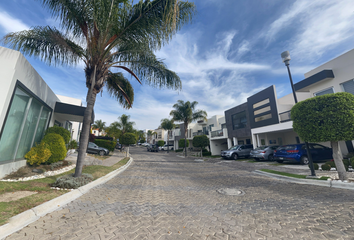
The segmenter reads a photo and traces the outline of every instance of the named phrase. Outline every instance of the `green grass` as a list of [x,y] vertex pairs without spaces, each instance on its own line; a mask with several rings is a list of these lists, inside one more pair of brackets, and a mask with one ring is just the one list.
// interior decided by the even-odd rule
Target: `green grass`
[[210,158],[219,158],[222,156],[220,155],[205,156],[203,155],[203,157]]
[[[261,169],[261,171],[262,171],[275,174],[284,176],[296,178],[301,179],[306,179],[307,176],[305,175],[294,174],[290,173],[282,172],[277,171],[268,169]],[[326,180],[330,177],[326,177],[323,176],[320,178],[314,180]]]
[[[10,218],[20,213],[37,206],[43,203],[55,198],[68,192],[64,190],[54,190],[50,188],[50,184],[54,183],[58,177],[72,173],[74,173],[75,169],[55,176],[51,176],[46,178],[22,182],[6,182],[0,181],[0,195],[6,193],[10,192],[23,191],[32,191],[37,192],[36,194],[10,202],[0,202],[0,225],[7,223]],[[129,158],[124,158],[114,165],[110,167],[96,165],[83,167],[82,173],[87,173],[92,174],[95,180],[115,170],[124,165],[128,162]]]

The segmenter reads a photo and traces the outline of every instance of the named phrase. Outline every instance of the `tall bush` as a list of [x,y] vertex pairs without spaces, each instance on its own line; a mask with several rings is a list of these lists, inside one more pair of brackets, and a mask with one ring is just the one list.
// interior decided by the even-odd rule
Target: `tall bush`
[[40,144],[37,144],[33,147],[31,149],[27,154],[26,152],[25,159],[26,159],[28,164],[33,165],[39,165],[48,161],[48,160],[52,154],[47,145],[45,142],[41,142]]
[[69,130],[65,129],[66,128],[61,127],[54,125],[56,126],[51,127],[46,130],[45,134],[54,133],[58,134],[63,137],[65,144],[68,144],[70,140],[71,135]]
[[[178,142],[179,149],[180,148],[184,148],[185,144],[185,139],[180,139]],[[186,139],[186,144],[187,148],[189,145],[189,141],[190,140]]]
[[341,93],[327,94],[322,96],[314,97],[298,103],[291,109],[291,117],[293,121],[293,130],[298,133],[299,137],[305,141],[310,142],[323,142],[330,141],[333,152],[333,158],[335,162],[340,180],[346,180],[347,178],[345,167],[342,161],[343,157],[340,151],[338,141],[349,140],[354,139],[354,95],[346,92],[339,92]]
[[205,147],[209,145],[209,138],[205,135],[198,135],[193,137],[193,146],[196,147],[200,147],[201,149],[201,156],[203,156],[203,152],[202,151]]
[[94,143],[100,147],[106,148],[107,149],[111,152],[115,151],[116,141],[105,140],[103,139],[98,139],[96,138]]
[[129,154],[129,145],[131,144],[135,144],[137,141],[137,135],[136,135],[132,133],[124,133],[120,138],[119,143],[124,144],[122,145],[126,145],[128,146],[127,149],[126,155],[128,158]]
[[46,134],[42,140],[42,142],[47,144],[49,150],[50,150],[52,154],[46,163],[50,164],[51,163],[57,162],[63,160],[66,156],[67,151],[66,149],[64,140],[62,136],[58,134],[54,133],[48,133],[50,134]]
[[164,146],[165,142],[163,140],[159,140],[157,143],[158,146]]

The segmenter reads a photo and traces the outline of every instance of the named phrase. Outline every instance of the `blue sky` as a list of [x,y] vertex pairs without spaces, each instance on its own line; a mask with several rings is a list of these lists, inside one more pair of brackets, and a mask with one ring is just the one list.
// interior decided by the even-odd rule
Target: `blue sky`
[[[154,129],[158,127],[162,118],[167,118],[176,100],[195,101],[199,103],[197,107],[207,111],[208,116],[223,115],[224,111],[245,102],[248,97],[274,84],[279,98],[291,92],[287,71],[280,57],[281,52],[288,50],[291,54],[290,66],[295,83],[303,79],[306,72],[343,53],[354,48],[354,4],[352,0],[299,0],[295,1],[285,0],[250,0],[246,1],[224,0],[194,0],[198,12],[191,24],[185,26],[168,44],[155,54],[164,60],[168,67],[178,73],[182,81],[183,90],[179,92],[166,89],[155,89],[145,84],[141,86],[132,79],[135,92],[135,101],[132,109],[125,110],[103,90],[102,96],[97,97],[95,108],[96,120],[101,119],[109,125],[122,114],[129,114],[137,129]],[[11,0],[0,2],[0,37],[7,33],[27,29],[32,26],[57,25],[57,23],[36,0]],[[49,66],[37,59],[25,56],[55,93],[81,99],[84,103],[87,92],[82,63],[75,67],[59,66]]]

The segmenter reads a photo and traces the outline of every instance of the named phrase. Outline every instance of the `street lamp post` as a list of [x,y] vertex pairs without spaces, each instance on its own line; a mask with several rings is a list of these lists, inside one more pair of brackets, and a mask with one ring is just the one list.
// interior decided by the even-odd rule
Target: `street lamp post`
[[[291,85],[295,104],[298,102],[297,99],[294,86],[292,79],[292,78],[289,65],[289,61],[291,60],[289,51],[283,51],[285,52],[281,53],[282,60],[285,64],[287,68]],[[305,142],[305,145],[308,157],[311,172],[311,176],[316,176],[314,169],[313,162],[308,142]]]

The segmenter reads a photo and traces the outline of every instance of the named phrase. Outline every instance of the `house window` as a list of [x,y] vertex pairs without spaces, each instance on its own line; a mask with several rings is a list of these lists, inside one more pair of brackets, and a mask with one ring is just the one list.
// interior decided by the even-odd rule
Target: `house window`
[[353,94],[354,94],[354,82],[353,80],[349,80],[351,81],[348,81],[344,83],[341,84],[343,89],[343,91]]
[[322,95],[334,93],[334,91],[332,87],[327,89],[314,93],[314,96],[321,96]]
[[212,127],[214,127],[214,124],[210,124],[212,125],[209,125],[209,131],[212,131]]
[[257,122],[272,118],[272,114],[268,114],[258,117],[255,118],[255,122]]
[[225,124],[221,124],[221,129],[225,129],[226,127],[226,122]]
[[42,138],[49,119],[51,110],[42,103],[34,98],[30,93],[19,87],[17,87],[9,107],[8,115],[7,115],[1,135],[0,144],[0,162],[9,161],[16,159],[23,159],[25,154],[28,152],[35,142],[39,142]]
[[234,130],[243,128],[247,127],[247,122],[246,111],[242,111],[242,112],[237,113],[231,116],[232,120],[233,128]]

